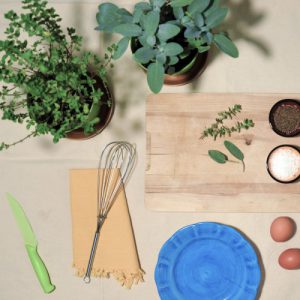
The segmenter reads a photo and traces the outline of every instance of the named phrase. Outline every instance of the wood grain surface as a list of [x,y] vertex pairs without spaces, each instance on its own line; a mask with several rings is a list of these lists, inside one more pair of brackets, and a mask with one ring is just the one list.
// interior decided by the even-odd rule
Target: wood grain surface
[[[147,145],[146,188],[145,202],[148,208],[153,210],[170,211],[236,212],[300,212],[300,183],[286,184],[277,183],[269,175],[266,168],[266,160],[268,155],[273,148],[281,144],[289,144],[300,146],[300,138],[284,138],[275,134],[270,127],[268,117],[271,107],[279,100],[288,98],[300,99],[300,94],[161,94],[150,96],[147,101],[146,118]],[[223,165],[218,164],[208,157],[208,150],[213,149],[227,152],[223,144],[224,138],[215,141],[211,138],[199,139],[204,128],[213,122],[218,112],[225,110],[235,104],[241,104],[243,109],[238,119],[251,118],[255,123],[255,127],[232,136],[229,140],[233,141],[245,154],[246,171],[244,172],[240,163],[236,162],[227,163]]]

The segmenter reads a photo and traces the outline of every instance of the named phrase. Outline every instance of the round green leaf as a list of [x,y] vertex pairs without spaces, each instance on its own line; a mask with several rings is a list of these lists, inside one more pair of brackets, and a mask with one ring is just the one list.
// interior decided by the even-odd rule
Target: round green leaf
[[231,40],[223,34],[215,34],[214,37],[214,41],[220,50],[229,55],[232,57],[236,58],[239,56],[239,52],[237,48]]
[[164,66],[158,61],[154,62],[156,63],[151,63],[148,67],[147,74],[147,78],[148,84],[152,92],[157,93],[159,93],[163,85],[164,79]]
[[226,155],[223,153],[217,150],[209,150],[208,153],[211,158],[215,161],[220,164],[224,164],[226,163],[228,159]]

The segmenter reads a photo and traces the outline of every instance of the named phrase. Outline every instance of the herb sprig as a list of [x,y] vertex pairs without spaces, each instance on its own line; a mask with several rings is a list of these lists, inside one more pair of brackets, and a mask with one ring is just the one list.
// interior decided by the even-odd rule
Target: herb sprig
[[204,130],[200,138],[203,139],[207,137],[213,137],[215,141],[218,137],[224,137],[227,135],[230,137],[232,133],[236,132],[240,133],[243,129],[247,130],[250,128],[255,126],[255,123],[250,119],[245,119],[241,122],[237,120],[233,126],[227,126],[223,123],[227,120],[231,120],[239,114],[242,110],[242,106],[236,103],[233,107],[229,107],[227,111],[223,111],[218,113],[218,117],[215,119],[215,123],[214,123],[209,127]]

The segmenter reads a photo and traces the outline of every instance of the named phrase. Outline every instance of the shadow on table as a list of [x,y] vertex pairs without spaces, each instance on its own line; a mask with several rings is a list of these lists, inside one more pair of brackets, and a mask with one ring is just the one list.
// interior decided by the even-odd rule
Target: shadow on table
[[[117,105],[115,122],[111,121],[110,128],[118,138],[122,138],[138,134],[144,131],[144,122],[143,124],[144,115],[139,114],[140,108],[146,101],[147,93],[144,93],[147,89],[146,77],[142,70],[137,66],[132,59],[125,55],[117,61],[111,62],[119,67],[117,68],[111,68],[108,72],[110,87]],[[99,36],[99,44],[101,48],[99,51],[102,51],[102,56],[106,48],[114,43],[113,35],[104,33],[100,33]]]
[[[250,0],[223,0],[222,3],[224,6],[229,8],[229,15],[224,24],[220,27],[218,31],[224,31],[229,33],[230,37],[237,45],[239,41],[244,41],[253,46],[263,55],[267,57],[271,55],[271,50],[265,41],[257,35],[252,34],[250,30],[264,20],[266,15],[265,12],[259,11],[253,7],[253,2]],[[208,66],[213,63],[216,58],[220,55],[226,55],[221,52],[217,47],[212,47],[210,51]],[[201,83],[201,76],[199,79],[194,81],[190,86],[192,91],[194,91],[198,89]]]
[[248,242],[249,240],[249,242],[255,251],[257,256],[260,267],[261,275],[261,279],[259,287],[257,293],[256,300],[259,300],[261,297],[262,292],[265,281],[266,274],[264,265],[261,253],[260,253],[259,249],[253,241],[252,239],[251,239],[243,232],[238,228],[234,226],[230,225],[228,225],[238,231],[241,235],[245,237]]
[[[109,130],[117,138],[122,139],[143,132],[144,126],[142,121],[144,116],[140,114],[135,113],[142,104],[146,101],[145,92],[145,88],[146,84],[144,82],[145,77],[134,62],[123,57],[116,62],[112,61],[119,68],[107,68],[108,74],[108,84],[111,92],[116,103],[115,113],[111,122],[106,130]],[[107,51],[107,48],[117,41],[113,39],[117,37],[111,34],[103,33],[94,30],[93,34],[98,40],[98,48],[95,53],[102,59]],[[73,15],[76,16],[82,14],[83,7],[81,3],[74,3],[73,8]],[[76,18],[75,23],[75,27],[79,34],[83,35],[83,25],[81,18]],[[83,46],[88,44],[88,38],[84,35],[84,42]],[[90,17],[96,17],[96,4],[95,6],[95,16]],[[90,50],[85,48],[85,50]]]

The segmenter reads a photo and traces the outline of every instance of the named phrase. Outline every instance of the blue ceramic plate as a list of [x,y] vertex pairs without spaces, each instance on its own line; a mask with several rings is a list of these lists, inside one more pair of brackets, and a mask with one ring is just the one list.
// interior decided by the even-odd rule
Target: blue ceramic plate
[[256,253],[247,239],[236,230],[228,226],[216,223],[206,222],[188,226],[183,228],[178,231],[165,243],[160,252],[155,272],[155,279],[161,300],[255,300],[261,279],[261,274],[260,267]]

